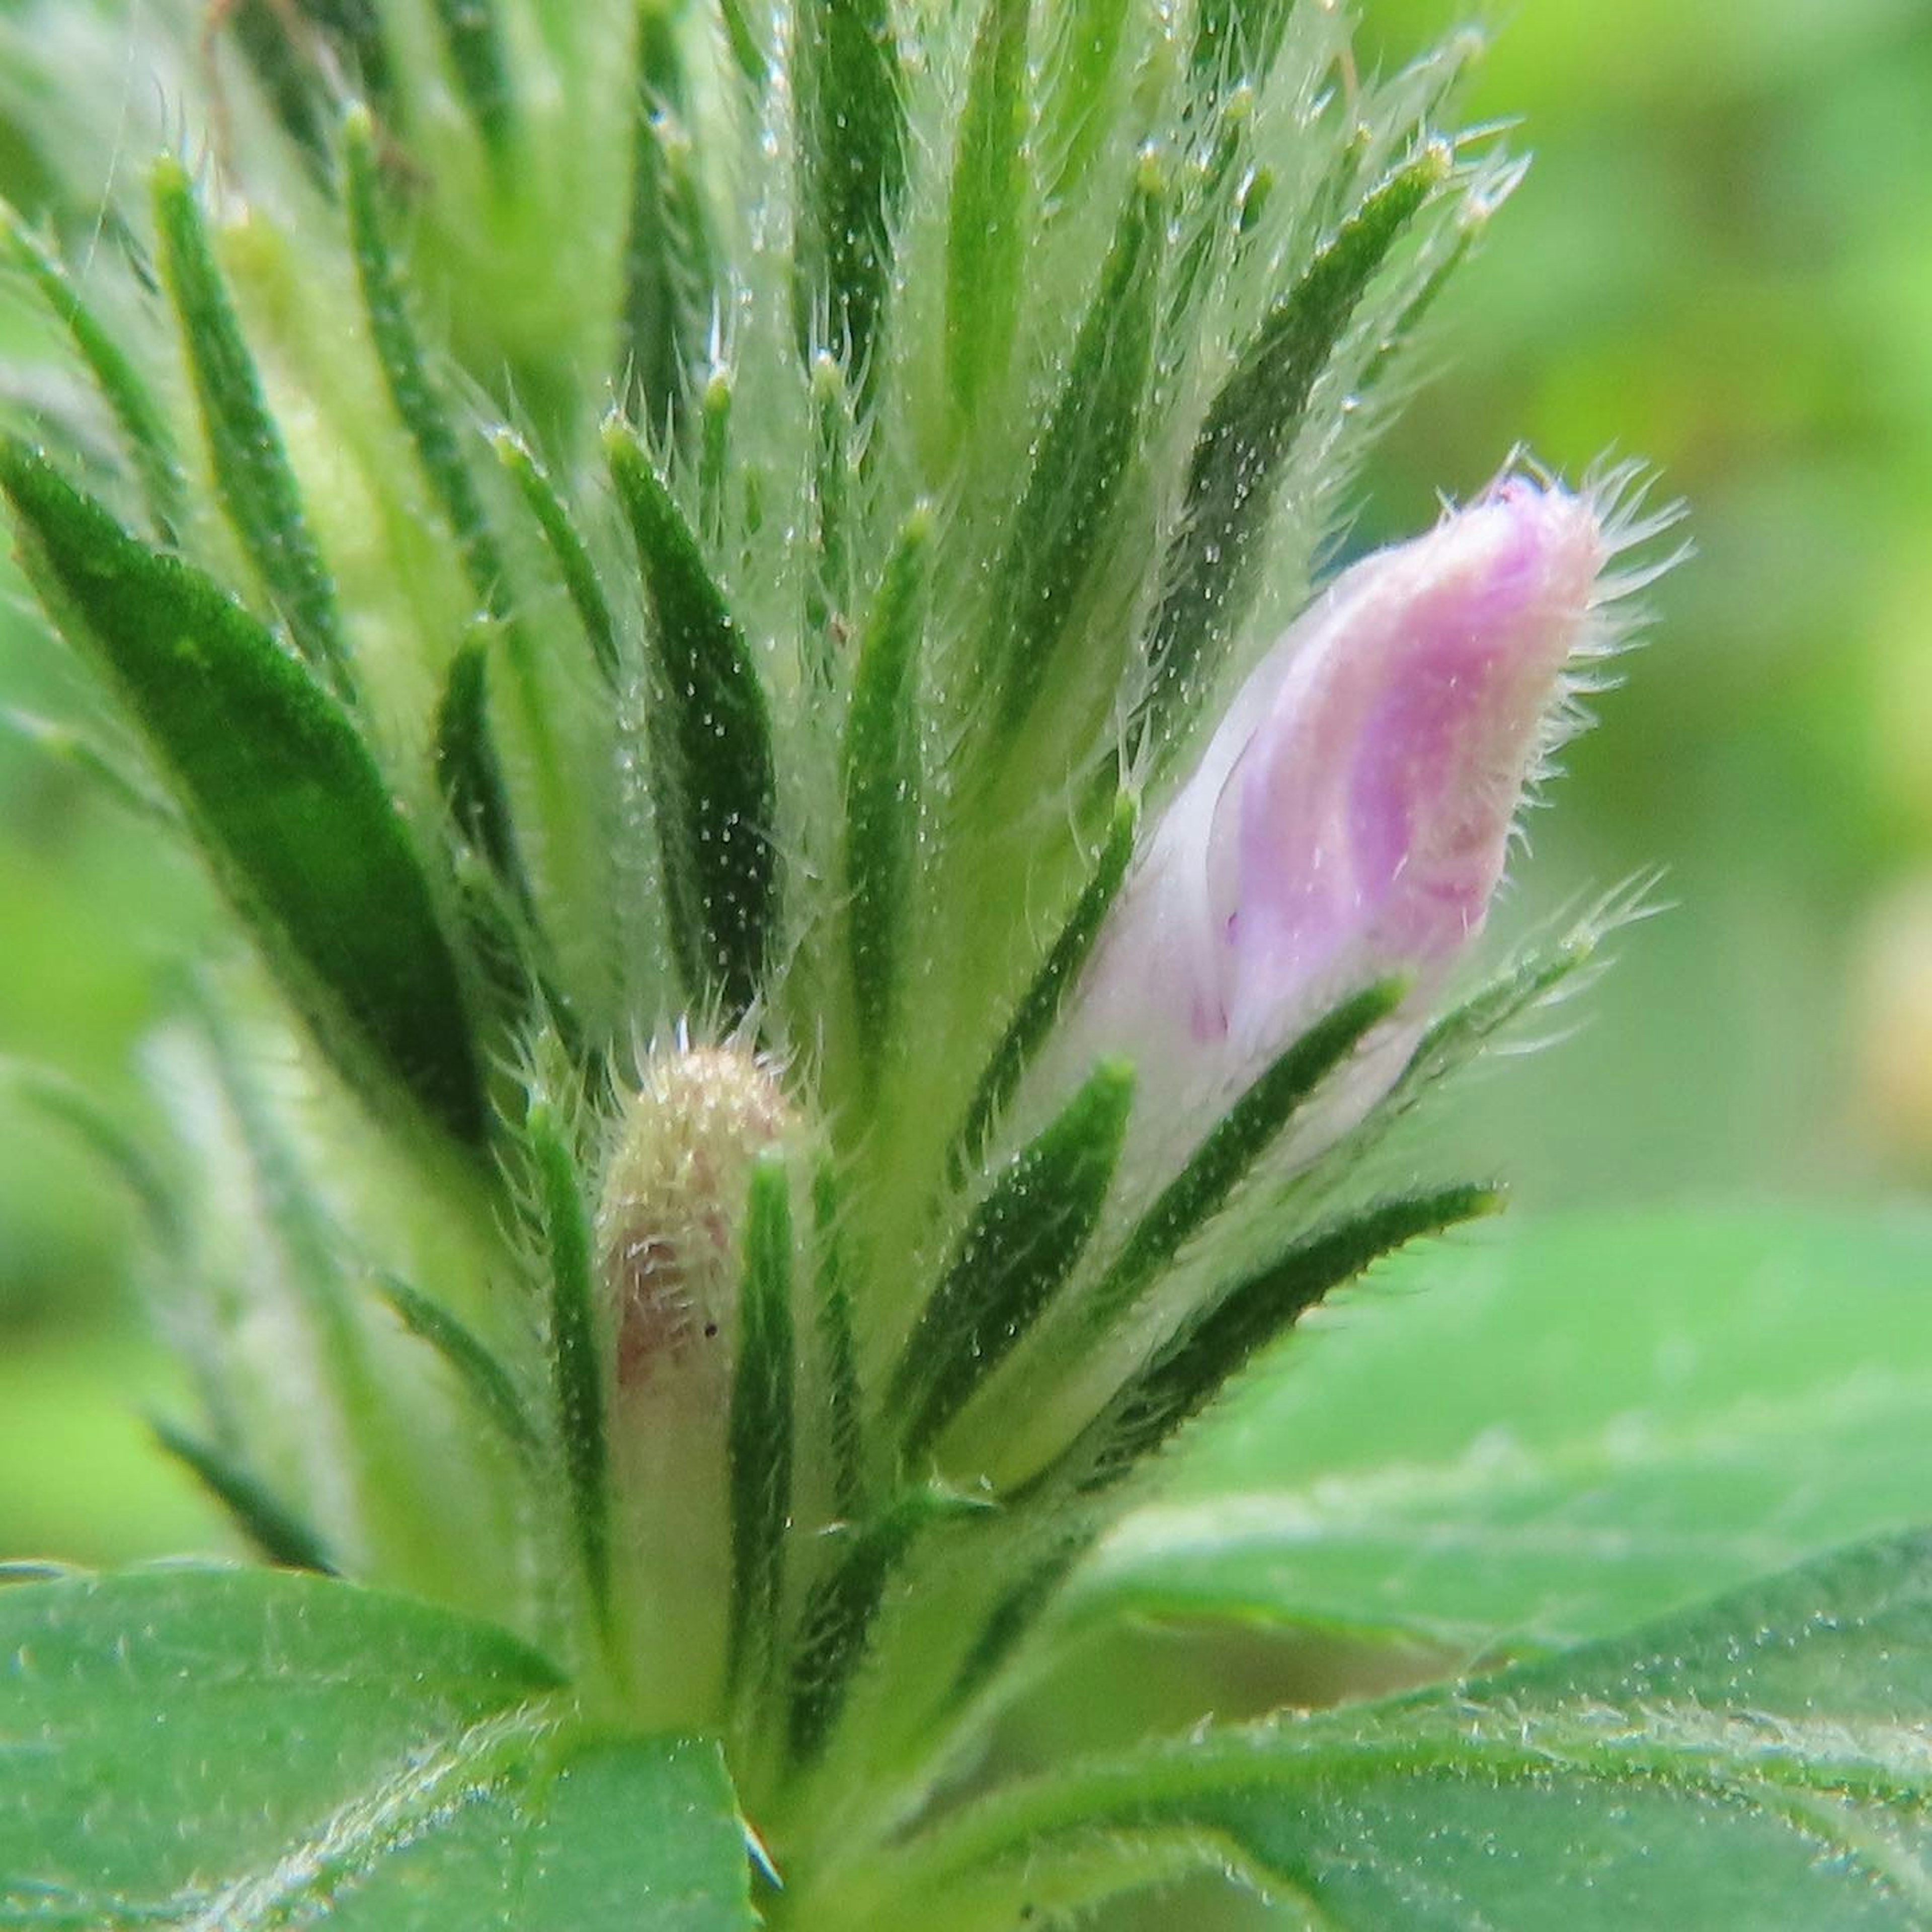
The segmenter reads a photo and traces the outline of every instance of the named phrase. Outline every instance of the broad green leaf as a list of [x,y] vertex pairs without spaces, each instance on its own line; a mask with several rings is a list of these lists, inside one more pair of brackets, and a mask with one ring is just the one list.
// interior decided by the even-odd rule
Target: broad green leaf
[[375,1077],[399,1079],[430,1114],[465,1142],[483,1138],[488,1114],[459,977],[416,847],[383,779],[346,712],[255,619],[190,565],[146,549],[24,444],[0,443],[0,486],[10,501],[27,572],[65,634],[111,676],[232,897],[250,915],[286,988],[324,1048],[365,1089]]
[[[1652,1924],[1711,1932],[1755,1927],[1856,1932],[1923,1927],[1932,1908],[1932,1535],[1922,1532],[1840,1552],[1636,1633],[1444,1690],[1220,1731],[1077,1767],[994,1796],[938,1828],[896,1877],[898,1896],[944,1901],[920,1922],[933,1932],[1012,1925],[1184,1870],[1220,1870],[1271,1898],[1280,1923],[1393,1931],[1618,1932]],[[854,1912],[854,1925],[894,1922]]]
[[1509,1230],[1502,1240],[1438,1244],[1383,1266],[1364,1289],[1312,1316],[1178,1463],[1169,1498],[1124,1523],[1077,1585],[1084,1612],[1282,1623],[1396,1634],[1456,1647],[1537,1648],[1610,1633],[1847,1540],[1919,1520],[1932,1494],[1932,1225],[1918,1216],[1735,1212],[1555,1219]]
[[152,1927],[254,1928],[326,1921],[342,1932],[436,1932],[456,1927],[520,1932],[748,1932],[752,1923],[741,1824],[716,1747],[697,1741],[619,1738],[574,1724],[554,1667],[503,1632],[408,1600],[329,1580],[259,1571],[172,1570],[23,1586],[0,1592],[0,1923],[110,1932]]

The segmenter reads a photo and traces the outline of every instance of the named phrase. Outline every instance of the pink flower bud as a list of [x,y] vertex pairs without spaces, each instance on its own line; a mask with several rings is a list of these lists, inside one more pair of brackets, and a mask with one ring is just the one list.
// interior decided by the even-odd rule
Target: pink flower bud
[[1553,740],[1573,658],[1602,638],[1600,573],[1621,541],[1607,533],[1594,499],[1511,476],[1421,538],[1375,553],[1340,576],[1278,641],[1249,679],[1159,825],[1109,918],[1054,1058],[1055,1079],[1108,1052],[1130,1054],[1142,1070],[1142,1120],[1161,1137],[1245,1082],[1341,998],[1392,974],[1412,976],[1412,994],[1294,1135],[1294,1153],[1306,1160],[1366,1113],[1400,1070],[1452,969],[1485,923],[1526,787]]

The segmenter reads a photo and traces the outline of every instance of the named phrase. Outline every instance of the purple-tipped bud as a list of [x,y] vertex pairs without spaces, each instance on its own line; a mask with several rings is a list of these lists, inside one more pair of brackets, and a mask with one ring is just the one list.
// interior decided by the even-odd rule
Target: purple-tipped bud
[[1421,538],[1370,555],[1337,578],[1272,649],[1240,692],[1192,774],[1169,806],[1108,921],[1056,1058],[1056,1072],[1109,1052],[1130,1054],[1142,1068],[1143,1099],[1178,1120],[1240,1084],[1344,997],[1392,974],[1412,978],[1412,994],[1295,1138],[1304,1160],[1361,1117],[1394,1077],[1453,966],[1481,928],[1502,874],[1515,815],[1563,705],[1566,665],[1591,640],[1600,574],[1613,549],[1591,500],[1512,476]]

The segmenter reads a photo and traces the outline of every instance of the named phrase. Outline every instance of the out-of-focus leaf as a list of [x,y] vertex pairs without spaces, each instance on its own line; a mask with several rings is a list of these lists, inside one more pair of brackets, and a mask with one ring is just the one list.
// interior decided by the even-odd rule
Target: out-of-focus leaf
[[1920,1520],[1932,1493],[1932,1223],[1917,1216],[1681,1211],[1640,1219],[1568,1218],[1525,1224],[1502,1240],[1436,1245],[1386,1264],[1363,1289],[1310,1316],[1221,1422],[1204,1426],[1168,1501],[1126,1521],[1077,1586],[1084,1610],[1388,1631],[1460,1646],[1539,1647],[1611,1633],[1850,1539]]
[[9,1741],[0,1758],[0,1923],[80,1928],[290,1924],[322,1917],[346,1932],[407,1932],[512,1925],[532,1932],[740,1932],[752,1924],[740,1822],[718,1750],[700,1741],[593,1737],[572,1724],[553,1667],[503,1632],[407,1600],[324,1579],[255,1571],[174,1571],[33,1584],[0,1592],[0,1681]]

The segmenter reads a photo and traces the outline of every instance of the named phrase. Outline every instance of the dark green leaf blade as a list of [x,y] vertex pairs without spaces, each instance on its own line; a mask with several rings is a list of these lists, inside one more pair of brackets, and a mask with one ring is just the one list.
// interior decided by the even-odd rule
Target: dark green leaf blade
[[179,163],[167,157],[154,167],[153,193],[161,262],[194,382],[217,484],[230,521],[300,650],[344,692],[350,688],[352,672],[332,578],[308,524],[298,486],[206,232],[194,188]]
[[750,1932],[752,1918],[741,1825],[717,1748],[696,1740],[598,1738],[572,1724],[556,1670],[505,1632],[402,1598],[291,1573],[174,1570],[23,1586],[0,1592],[0,1692],[11,1740],[32,1738],[31,1750],[0,1752],[0,1922],[109,1932],[152,1925],[296,1924],[322,1917],[344,1932],[430,1932],[430,1928],[515,1924],[521,1932]]
[[514,125],[515,96],[495,0],[434,0],[434,10],[460,90],[493,158],[502,159]]
[[1098,1220],[1118,1159],[1134,1091],[1133,1069],[1124,1060],[1104,1061],[1055,1118],[1000,1172],[969,1220],[945,1272],[922,1312],[894,1374],[887,1401],[902,1419],[904,1454],[916,1459],[1040,1318],[1077,1264]]
[[482,1140],[488,1116],[459,977],[416,848],[380,773],[346,713],[249,614],[190,565],[148,550],[25,444],[0,442],[0,488],[10,501],[28,574],[66,635],[107,671],[139,724],[232,896],[254,920],[271,959],[320,1042],[359,1085],[398,1078],[431,1116],[465,1142]]
[[605,436],[613,475],[634,536],[653,619],[652,781],[673,942],[692,999],[718,998],[730,1016],[742,1015],[755,998],[773,942],[778,880],[772,843],[776,789],[770,714],[757,667],[694,538],[645,451],[622,424],[613,422]]
[[[1932,1767],[1922,1742],[1932,1711],[1932,1536],[1923,1532],[1850,1548],[1634,1634],[1452,1688],[1270,1724],[1198,1732],[1184,1742],[1091,1764],[994,1797],[949,1826],[901,1874],[909,1896],[944,1896],[956,1904],[949,1927],[1003,1924],[1022,1902],[1090,1903],[1192,1864],[1280,1895],[1297,1920],[1425,1932],[1480,1924],[1504,1932],[1622,1932],[1636,1925],[1801,1927],[1817,1932],[1908,1932],[1932,1910]],[[1095,1836],[1117,1837],[1122,1856],[1110,1872],[1091,1858]]]

